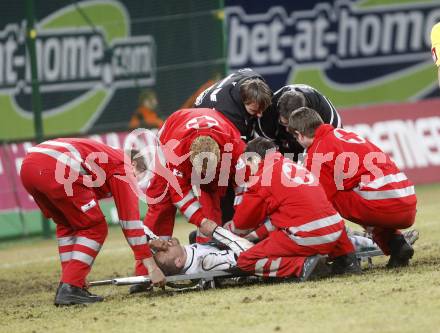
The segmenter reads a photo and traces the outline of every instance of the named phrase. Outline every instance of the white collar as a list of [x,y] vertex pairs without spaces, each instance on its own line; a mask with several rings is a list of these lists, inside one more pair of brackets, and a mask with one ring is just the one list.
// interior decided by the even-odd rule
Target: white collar
[[186,253],[186,259],[185,264],[183,270],[183,272],[185,272],[190,268],[193,263],[194,259],[194,244],[190,245],[186,245],[185,244],[184,249]]

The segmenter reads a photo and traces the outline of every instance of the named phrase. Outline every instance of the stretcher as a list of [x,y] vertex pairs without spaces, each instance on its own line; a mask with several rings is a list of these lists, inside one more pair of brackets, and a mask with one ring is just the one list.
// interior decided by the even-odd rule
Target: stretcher
[[[184,291],[191,290],[200,290],[213,289],[223,284],[224,281],[228,280],[229,284],[251,283],[255,282],[262,281],[262,277],[243,275],[244,274],[230,271],[212,271],[195,274],[187,274],[175,275],[166,277],[167,286],[176,290]],[[126,277],[95,281],[89,283],[90,287],[102,286],[107,285],[124,286],[138,284],[149,284],[151,281],[148,276],[134,276],[130,277]],[[383,251],[375,249],[355,253],[360,262],[366,261],[370,269],[372,266],[372,258],[374,257],[383,256]]]

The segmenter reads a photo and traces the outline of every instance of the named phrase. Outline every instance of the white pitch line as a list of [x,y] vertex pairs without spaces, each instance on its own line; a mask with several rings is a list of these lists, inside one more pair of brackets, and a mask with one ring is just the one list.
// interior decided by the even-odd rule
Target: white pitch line
[[[49,256],[51,257],[46,257],[38,259],[33,260],[19,261],[21,262],[12,263],[0,264],[0,269],[6,269],[19,267],[26,266],[38,263],[48,262],[53,261],[57,261],[59,260],[59,256]],[[100,253],[106,255],[104,254],[123,252],[129,250],[129,248],[125,247],[121,247],[117,248],[111,248],[100,252]]]

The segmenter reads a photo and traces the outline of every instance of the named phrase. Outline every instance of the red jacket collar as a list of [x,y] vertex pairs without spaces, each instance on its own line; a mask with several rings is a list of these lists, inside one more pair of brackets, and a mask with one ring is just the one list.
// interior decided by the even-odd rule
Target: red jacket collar
[[333,131],[334,129],[334,127],[332,125],[328,124],[322,124],[316,129],[315,134],[314,140],[311,146],[308,147],[306,151],[308,152],[314,150],[322,139],[329,133]]

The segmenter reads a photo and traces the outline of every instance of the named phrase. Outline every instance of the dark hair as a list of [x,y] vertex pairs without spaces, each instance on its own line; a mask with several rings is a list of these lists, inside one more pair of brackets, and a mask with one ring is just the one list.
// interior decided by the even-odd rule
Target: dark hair
[[130,152],[130,157],[132,162],[136,162],[136,167],[137,171],[142,172],[146,171],[147,170],[147,166],[146,165],[145,160],[142,154],[140,154],[140,151],[135,149],[132,149]]
[[314,138],[316,129],[322,124],[324,123],[320,115],[314,110],[310,108],[305,107],[301,107],[290,114],[289,120],[288,131],[293,134],[296,131],[310,138]]
[[279,110],[279,115],[286,119],[289,119],[290,114],[294,111],[306,105],[306,100],[305,96],[301,92],[295,91],[288,91],[283,93],[279,99],[277,104],[278,112]]
[[240,96],[242,100],[243,104],[257,103],[258,105],[263,111],[268,108],[271,103],[272,92],[268,85],[262,80],[258,78],[251,78],[244,81],[240,86]]
[[277,147],[274,142],[268,139],[261,137],[257,137],[249,142],[247,145],[245,152],[248,153],[257,153],[263,160],[268,152],[268,151],[272,151],[276,150]]

